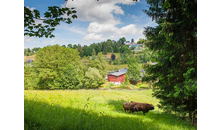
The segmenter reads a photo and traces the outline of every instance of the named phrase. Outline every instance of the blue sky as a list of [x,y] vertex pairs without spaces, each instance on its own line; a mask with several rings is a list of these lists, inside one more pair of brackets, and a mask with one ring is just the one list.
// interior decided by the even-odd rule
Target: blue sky
[[157,24],[149,18],[142,10],[147,9],[147,5],[145,0],[141,0],[138,2],[134,2],[131,0],[101,0],[97,1],[93,0],[69,0],[65,5],[65,0],[39,0],[35,1],[31,0],[25,0],[23,4],[31,9],[38,9],[41,13],[41,17],[43,17],[43,13],[46,11],[48,6],[60,6],[75,7],[76,9],[78,18],[73,20],[73,23],[69,24],[61,23],[56,29],[53,33],[55,36],[55,38],[40,38],[24,36],[24,48],[44,47],[44,46],[57,44],[62,45],[75,44],[88,45],[100,42],[108,40],[106,39],[117,40],[124,36],[129,42],[133,38],[137,42],[139,38],[145,38],[143,34],[144,27],[150,26],[154,26]]

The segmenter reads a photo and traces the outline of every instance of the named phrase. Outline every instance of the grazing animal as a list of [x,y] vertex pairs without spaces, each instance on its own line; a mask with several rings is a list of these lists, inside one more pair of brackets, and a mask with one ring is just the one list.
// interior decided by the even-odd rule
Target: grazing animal
[[135,105],[135,109],[138,111],[143,111],[143,115],[145,115],[145,112],[146,114],[149,110],[153,110],[154,108],[155,107],[151,104],[145,103],[141,103],[132,101],[129,103]]
[[129,110],[133,113],[135,111],[137,111],[135,107],[136,106],[130,103],[123,103],[123,107],[125,112],[128,110]]

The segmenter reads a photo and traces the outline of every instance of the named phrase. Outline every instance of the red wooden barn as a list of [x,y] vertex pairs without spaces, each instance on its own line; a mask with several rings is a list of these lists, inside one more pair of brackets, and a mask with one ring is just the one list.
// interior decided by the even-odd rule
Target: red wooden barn
[[108,81],[113,83],[117,85],[119,85],[125,81],[125,76],[126,72],[117,72],[113,73],[109,73],[108,76]]

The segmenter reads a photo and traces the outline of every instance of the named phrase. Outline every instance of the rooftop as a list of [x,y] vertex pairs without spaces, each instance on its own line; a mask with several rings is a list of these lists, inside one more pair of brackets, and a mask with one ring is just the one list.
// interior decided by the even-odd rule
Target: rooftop
[[121,75],[125,74],[127,72],[116,72],[114,73],[109,73],[108,75],[120,76]]

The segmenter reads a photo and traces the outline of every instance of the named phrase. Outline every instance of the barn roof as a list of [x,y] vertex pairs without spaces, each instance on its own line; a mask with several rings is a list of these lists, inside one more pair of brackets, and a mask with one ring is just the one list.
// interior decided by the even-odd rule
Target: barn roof
[[116,72],[114,73],[109,73],[108,75],[120,76],[121,75],[125,74],[127,72]]
[[125,72],[126,73],[127,72],[127,68],[123,68],[125,69],[120,69],[119,72]]

